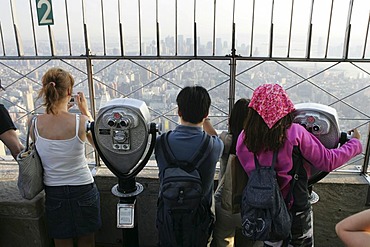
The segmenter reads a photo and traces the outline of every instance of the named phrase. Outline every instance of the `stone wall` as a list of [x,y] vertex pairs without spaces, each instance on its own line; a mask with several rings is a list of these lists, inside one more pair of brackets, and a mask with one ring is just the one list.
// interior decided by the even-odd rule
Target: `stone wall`
[[16,180],[0,181],[0,246],[13,247],[45,247],[50,246],[51,242],[47,235],[44,214],[44,196],[43,192],[31,200],[25,200],[21,198],[16,185]]

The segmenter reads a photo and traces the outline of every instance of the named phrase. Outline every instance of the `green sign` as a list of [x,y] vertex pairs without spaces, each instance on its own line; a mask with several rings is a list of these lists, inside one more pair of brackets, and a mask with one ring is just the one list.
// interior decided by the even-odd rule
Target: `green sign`
[[39,25],[53,25],[54,23],[51,0],[36,0],[36,4],[38,20]]

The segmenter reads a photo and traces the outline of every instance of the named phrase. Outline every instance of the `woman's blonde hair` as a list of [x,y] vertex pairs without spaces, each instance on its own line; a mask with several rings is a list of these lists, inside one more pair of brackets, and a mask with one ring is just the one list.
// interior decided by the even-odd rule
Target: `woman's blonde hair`
[[43,104],[46,108],[46,113],[56,114],[55,110],[55,106],[60,100],[68,95],[68,89],[71,89],[71,93],[74,84],[74,80],[71,74],[64,70],[60,68],[51,68],[43,75],[42,80],[42,87],[38,95],[38,98],[43,98],[44,102]]

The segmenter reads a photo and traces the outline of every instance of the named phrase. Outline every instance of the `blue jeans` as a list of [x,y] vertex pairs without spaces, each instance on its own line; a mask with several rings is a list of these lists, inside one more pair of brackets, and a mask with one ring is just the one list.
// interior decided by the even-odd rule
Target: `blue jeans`
[[45,204],[47,226],[50,238],[63,239],[72,238],[89,234],[94,232],[101,227],[100,202],[100,195],[95,183],[92,183],[87,185],[69,186],[45,186],[46,199]]

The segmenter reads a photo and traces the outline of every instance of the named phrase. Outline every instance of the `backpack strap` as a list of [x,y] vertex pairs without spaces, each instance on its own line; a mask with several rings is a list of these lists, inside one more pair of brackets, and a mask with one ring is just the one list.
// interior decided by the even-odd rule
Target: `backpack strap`
[[202,162],[204,155],[208,153],[207,150],[209,146],[211,139],[211,138],[208,134],[204,133],[200,146],[200,147],[194,154],[189,161],[181,161],[177,159],[176,158],[173,153],[169,145],[168,141],[168,137],[171,131],[169,131],[161,135],[161,139],[160,140],[162,148],[162,149],[165,159],[169,165],[175,167],[179,167],[184,170],[188,172],[190,172],[198,168]]
[[173,131],[169,131],[165,133],[163,133],[160,137],[160,141],[162,149],[163,154],[165,159],[168,164],[171,164],[175,162],[175,158],[169,146],[168,141],[168,136],[170,132],[172,132]]
[[[300,168],[300,164],[299,164],[297,165],[296,165],[293,176],[289,191],[285,200],[287,206],[290,201],[291,197],[293,193],[293,191],[295,184],[298,179],[298,172]],[[273,170],[276,162],[277,156],[277,153],[279,152],[275,151],[274,152],[271,166]],[[257,158],[256,154],[254,152],[254,158],[256,169],[259,167],[260,167],[260,165]]]
[[[286,205],[288,205],[290,201],[293,194],[293,190],[296,182],[298,181],[299,177],[298,173],[300,168],[301,168],[301,162],[298,162],[298,163],[295,168],[294,173],[292,177],[292,181],[291,183],[289,192],[286,199],[285,198]],[[292,151],[294,152],[298,152],[296,153],[301,156],[304,160],[304,157],[303,157],[298,149],[296,149]]]
[[[276,151],[274,151],[273,156],[271,167],[273,169],[274,169],[277,157],[278,152]],[[256,170],[257,168],[261,167],[258,161],[256,154],[254,152],[254,158],[255,166]]]

